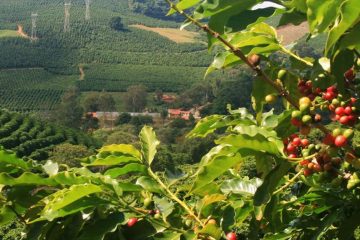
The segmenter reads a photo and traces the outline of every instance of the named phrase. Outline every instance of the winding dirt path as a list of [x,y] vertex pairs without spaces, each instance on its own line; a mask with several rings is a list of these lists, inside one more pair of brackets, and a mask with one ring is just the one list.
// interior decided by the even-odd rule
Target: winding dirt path
[[17,33],[22,37],[27,38],[31,38],[24,32],[23,27],[23,26],[18,24],[17,26],[18,28]]
[[85,80],[85,72],[83,67],[81,66],[79,66],[80,77],[79,80]]

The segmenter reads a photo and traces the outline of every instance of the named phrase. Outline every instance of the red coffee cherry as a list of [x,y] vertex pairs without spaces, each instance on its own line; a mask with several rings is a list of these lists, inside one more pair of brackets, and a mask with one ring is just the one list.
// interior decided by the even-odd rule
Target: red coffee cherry
[[296,146],[297,147],[301,146],[302,144],[301,139],[297,137],[298,138],[294,138],[292,142],[292,144]]
[[345,136],[341,135],[340,135],[336,137],[334,143],[337,147],[342,147],[346,145],[347,144],[347,140]]
[[303,147],[307,147],[310,143],[308,139],[303,139],[302,138],[301,143]]
[[237,237],[235,233],[233,232],[231,232],[226,235],[227,239],[228,240],[237,240]]
[[335,114],[340,115],[341,116],[345,114],[345,109],[342,107],[337,107],[335,110]]
[[340,123],[345,125],[348,124],[351,118],[348,117],[350,116],[342,116],[339,120]]
[[136,218],[130,218],[127,223],[127,226],[130,227],[134,226],[138,221],[138,219]]
[[306,177],[311,175],[312,174],[312,170],[308,169],[304,169],[303,174],[304,172],[304,176],[306,176]]
[[344,76],[346,79],[351,81],[355,79],[356,75],[353,68],[349,69],[349,70],[345,72]]

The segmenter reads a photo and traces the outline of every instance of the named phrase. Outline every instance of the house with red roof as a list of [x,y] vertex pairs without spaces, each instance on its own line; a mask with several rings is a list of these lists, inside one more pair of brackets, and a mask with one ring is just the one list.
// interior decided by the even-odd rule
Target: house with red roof
[[168,117],[171,119],[181,118],[185,120],[189,120],[191,115],[192,115],[192,112],[190,111],[185,111],[181,109],[168,109]]

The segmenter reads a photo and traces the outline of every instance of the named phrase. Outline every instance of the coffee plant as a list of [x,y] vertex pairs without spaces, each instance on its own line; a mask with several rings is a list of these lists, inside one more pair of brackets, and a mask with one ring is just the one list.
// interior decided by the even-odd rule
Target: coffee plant
[[[357,131],[359,122],[359,79],[356,75],[360,67],[360,2],[356,0],[323,1],[311,0],[276,0],[281,8],[254,8],[262,0],[203,0],[184,0],[175,4],[167,0],[171,8],[169,15],[177,12],[186,18],[186,24],[193,23],[209,35],[209,48],[219,51],[207,72],[246,64],[254,74],[252,100],[253,110],[228,108],[229,115],[213,115],[201,120],[187,137],[204,137],[214,132],[218,134],[215,147],[204,156],[196,169],[155,172],[152,168],[159,143],[152,128],[144,127],[140,133],[140,143],[138,147],[123,144],[106,146],[99,150],[97,155],[83,160],[81,168],[70,168],[64,164],[60,166],[50,161],[43,165],[33,161],[25,161],[6,151],[0,151],[1,226],[17,218],[27,225],[26,239],[229,239],[354,239],[354,232],[360,224],[360,170],[360,148],[354,137]],[[324,44],[324,57],[317,59],[299,56],[281,44],[275,29],[264,22],[275,15],[280,18],[279,24],[308,22],[310,29],[309,38],[325,34],[328,38]],[[257,177],[251,178],[240,176],[241,164],[250,157],[256,159]],[[286,68],[278,65],[271,56],[276,53],[287,56]],[[315,129],[323,133],[317,138],[309,137]],[[190,8],[196,8],[192,16],[183,11]],[[335,128],[328,127],[330,122],[336,123]],[[242,228],[246,225],[248,230],[245,236]],[[269,106],[274,106],[275,110],[265,111]]]

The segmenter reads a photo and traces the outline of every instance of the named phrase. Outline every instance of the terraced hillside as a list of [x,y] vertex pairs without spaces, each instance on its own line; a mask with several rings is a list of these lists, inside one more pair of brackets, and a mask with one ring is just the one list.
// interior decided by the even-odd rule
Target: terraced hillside
[[56,145],[66,142],[76,145],[80,144],[89,147],[98,147],[97,142],[83,133],[73,130],[59,127],[37,120],[33,118],[16,113],[0,110],[0,146],[2,146],[6,149],[12,150],[17,153],[18,156],[22,157],[26,156],[36,160],[43,160],[48,158],[48,152]]
[[[165,91],[178,91],[194,82],[202,80],[205,69],[211,61],[211,57],[206,54],[206,47],[201,40],[202,36],[195,39],[196,43],[177,43],[155,32],[130,26],[139,25],[150,27],[176,28],[178,23],[153,18],[132,12],[129,8],[127,0],[112,0],[92,1],[91,10],[91,17],[90,21],[85,20],[85,4],[83,0],[73,0],[70,11],[70,32],[64,32],[64,0],[1,0],[0,5],[0,31],[13,34],[3,34],[0,38],[1,57],[0,62],[0,84],[2,92],[0,99],[0,107],[6,107],[13,110],[27,109],[32,110],[46,109],[51,111],[60,99],[61,91],[70,86],[78,85],[82,91],[104,90],[111,91],[124,91],[130,85],[143,83],[151,89],[161,89]],[[15,35],[19,25],[27,35],[31,34],[31,12],[37,12],[37,41]],[[110,22],[115,17],[120,17],[125,28],[120,31],[116,31],[110,27]],[[10,98],[16,95],[21,95],[23,99]],[[29,99],[28,104],[22,105],[24,99]],[[48,102],[46,107],[43,102]]]

